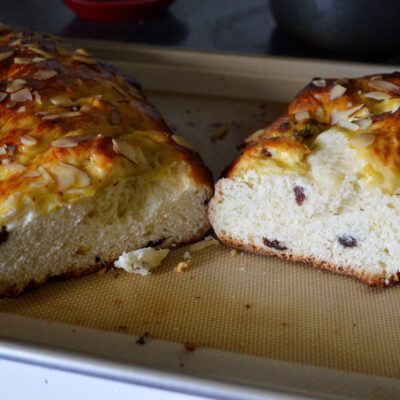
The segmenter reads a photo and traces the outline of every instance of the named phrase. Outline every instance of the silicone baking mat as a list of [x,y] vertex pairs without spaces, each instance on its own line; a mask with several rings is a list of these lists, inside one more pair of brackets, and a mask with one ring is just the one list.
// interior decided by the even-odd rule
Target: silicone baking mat
[[[370,288],[352,279],[320,271],[300,264],[285,262],[275,258],[239,253],[234,255],[229,248],[220,245],[193,253],[193,265],[185,273],[177,273],[175,269],[187,247],[172,251],[160,269],[151,276],[143,277],[119,271],[103,272],[78,279],[53,282],[14,299],[0,301],[0,311],[45,320],[55,321],[135,336],[147,335],[153,338],[183,343],[190,347],[206,347],[279,360],[396,378],[400,378],[399,344],[400,320],[396,315],[400,301],[400,288],[383,289]],[[218,97],[150,92],[149,96],[179,133],[190,139],[217,176],[232,159],[244,137],[270,122],[284,110],[285,105],[281,103]]]

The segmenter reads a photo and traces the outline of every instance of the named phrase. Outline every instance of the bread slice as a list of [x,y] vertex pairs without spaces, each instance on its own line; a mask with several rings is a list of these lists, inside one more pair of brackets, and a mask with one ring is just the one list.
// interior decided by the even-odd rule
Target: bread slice
[[219,239],[232,246],[266,255],[274,255],[291,260],[305,262],[318,267],[355,277],[368,284],[378,286],[389,286],[398,282],[400,274],[400,88],[400,73],[354,79],[314,79],[289,105],[287,113],[265,129],[258,131],[247,139],[244,150],[216,185],[214,197],[210,203],[209,214],[212,225]]
[[155,108],[147,102],[138,84],[109,66],[95,60],[82,49],[74,50],[64,46],[58,39],[27,32],[13,32],[6,28],[1,28],[0,39],[2,50],[0,54],[0,69],[3,80],[0,84],[0,162],[0,296],[20,294],[29,285],[38,285],[55,276],[79,275],[95,270],[111,263],[123,253],[147,246],[168,248],[201,238],[209,228],[207,213],[207,203],[212,194],[212,176],[199,157],[183,139],[173,134]]

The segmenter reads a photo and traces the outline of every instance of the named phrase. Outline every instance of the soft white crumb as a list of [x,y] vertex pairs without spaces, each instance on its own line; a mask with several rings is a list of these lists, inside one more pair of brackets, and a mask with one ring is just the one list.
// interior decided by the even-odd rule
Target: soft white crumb
[[160,265],[169,252],[169,250],[165,249],[157,250],[151,247],[147,247],[129,252],[124,252],[114,263],[114,267],[121,268],[128,272],[132,273],[136,273],[143,276],[147,275],[153,270]]

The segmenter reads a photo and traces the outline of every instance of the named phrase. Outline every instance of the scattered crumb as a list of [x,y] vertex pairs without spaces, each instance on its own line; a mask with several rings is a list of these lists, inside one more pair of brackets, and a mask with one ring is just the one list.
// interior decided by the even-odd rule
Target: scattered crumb
[[187,122],[187,125],[193,127],[195,127],[195,123],[193,122]]
[[249,304],[245,304],[245,308],[248,309],[252,308],[251,307],[251,305]]
[[191,114],[191,110],[190,109],[186,109],[185,111],[187,114]]
[[246,346],[246,343],[242,342],[238,344],[241,346]]
[[245,270],[245,268],[244,267],[241,267],[240,266],[239,271],[244,272]]
[[186,260],[191,260],[192,258],[192,257],[189,251],[188,251],[184,253],[183,258]]
[[219,243],[216,239],[211,236],[207,236],[202,240],[191,245],[189,249],[191,253],[192,252],[195,252],[201,250],[210,246],[215,246],[219,245]]
[[117,328],[118,331],[126,331],[128,330],[128,326],[124,325],[119,325]]
[[357,325],[354,321],[352,324],[353,327],[356,327]]
[[46,378],[44,382],[46,383],[44,384],[48,384],[48,380]]
[[238,255],[238,251],[236,249],[232,249],[230,252],[230,256],[233,257],[237,256]]
[[184,261],[179,262],[176,268],[176,272],[179,273],[183,273],[187,271],[191,266],[192,264],[192,260],[188,259],[190,260]]
[[173,331],[178,332],[180,330],[179,327],[175,327],[174,326]]
[[210,138],[211,142],[215,143],[216,142],[225,138],[225,136],[229,133],[229,129],[228,126],[225,125],[218,128],[211,134]]
[[286,327],[287,323],[286,322],[282,322],[282,326],[285,327]]
[[119,306],[123,304],[123,300],[119,299],[115,299],[114,302],[115,305]]
[[192,352],[196,349],[196,345],[194,343],[190,342],[185,342],[184,345],[185,350],[190,351],[188,352]]
[[195,296],[195,299],[201,299],[201,296]]
[[184,366],[184,364],[182,363],[180,363],[180,367],[183,368]]
[[96,275],[102,275],[106,273],[107,272],[107,268],[105,267],[102,268],[96,272]]
[[150,274],[151,271],[160,265],[169,252],[169,249],[162,249],[158,250],[151,247],[148,247],[136,250],[126,253],[125,251],[114,263],[114,267],[121,268],[131,273],[135,273],[139,274],[143,276]]
[[146,344],[145,339],[145,338],[149,337],[150,333],[149,332],[145,332],[142,336],[141,335],[137,341],[136,339],[136,344],[140,345],[144,345]]

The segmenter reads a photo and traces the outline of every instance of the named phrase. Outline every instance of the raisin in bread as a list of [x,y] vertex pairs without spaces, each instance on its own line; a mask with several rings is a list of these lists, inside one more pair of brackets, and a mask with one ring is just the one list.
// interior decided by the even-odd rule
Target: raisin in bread
[[17,295],[29,285],[37,285],[54,276],[80,275],[113,262],[121,253],[151,245],[166,248],[201,238],[208,229],[207,204],[212,194],[212,179],[209,171],[198,156],[183,139],[173,134],[155,108],[147,102],[137,82],[105,64],[94,59],[84,50],[65,47],[59,39],[28,32],[14,32],[6,27],[0,27],[0,123],[0,296]]
[[216,185],[215,195],[210,204],[209,215],[217,236],[228,245],[266,255],[275,255],[286,259],[305,262],[318,267],[355,277],[371,285],[388,286],[399,282],[400,272],[400,72],[356,79],[314,79],[289,105],[287,113],[265,129],[258,131],[247,139],[244,150]]

